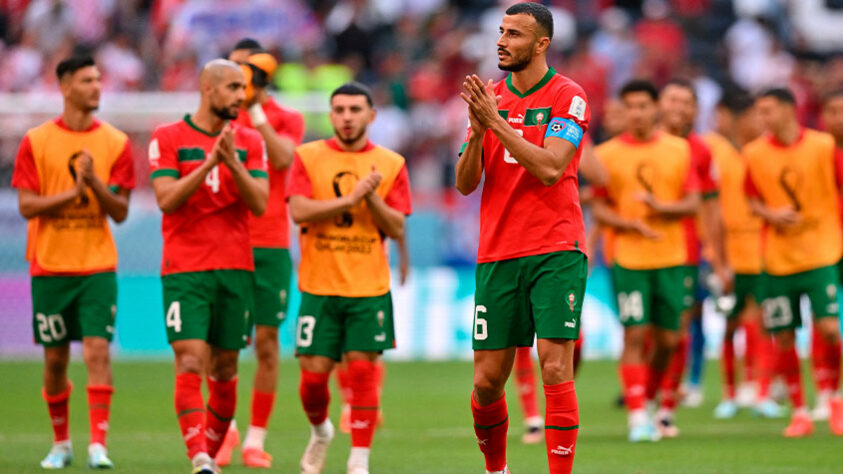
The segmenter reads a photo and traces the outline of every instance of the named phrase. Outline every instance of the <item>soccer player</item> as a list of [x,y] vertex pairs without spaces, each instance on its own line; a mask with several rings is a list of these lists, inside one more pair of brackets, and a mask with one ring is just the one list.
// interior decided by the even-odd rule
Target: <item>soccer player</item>
[[[243,463],[248,467],[270,468],[272,457],[263,449],[268,423],[274,405],[279,366],[278,328],[286,317],[292,265],[289,250],[289,226],[285,201],[287,172],[292,162],[295,148],[304,137],[304,119],[299,111],[279,105],[266,90],[277,65],[277,61],[254,40],[246,38],[240,41],[229,55],[229,59],[243,65],[247,78],[245,112],[241,110],[234,123],[254,129],[259,132],[266,146],[269,172],[269,197],[265,214],[261,217],[249,216],[249,231],[255,266],[254,307],[251,317],[255,325],[254,348],[258,363],[253,386],[251,408],[251,420],[242,448]],[[232,451],[239,443],[239,434],[233,419],[224,442],[215,459],[220,466],[229,465]]]
[[[716,131],[707,136],[705,140],[712,152],[719,179],[720,203],[725,226],[725,240],[728,262],[735,272],[734,281],[735,304],[727,313],[722,354],[723,398],[715,409],[714,416],[720,419],[733,418],[741,405],[739,393],[748,391],[754,399],[746,401],[753,404],[755,412],[766,417],[782,417],[781,407],[769,397],[773,345],[771,338],[762,328],[760,303],[763,299],[763,272],[761,229],[763,222],[752,214],[744,190],[746,164],[741,152],[742,148],[761,134],[760,122],[755,111],[753,98],[743,91],[728,91],[721,99],[717,107]],[[746,341],[744,381],[739,391],[736,384],[734,338],[738,327],[743,327]],[[746,384],[755,382],[755,390]]]
[[64,102],[62,115],[28,131],[19,146],[11,185],[18,190],[19,211],[28,221],[27,259],[30,263],[34,340],[44,347],[43,396],[47,404],[54,435],[53,447],[41,463],[43,469],[59,469],[69,466],[73,459],[68,423],[68,403],[72,387],[67,375],[70,340],[81,340],[88,377],[90,436],[87,465],[92,468],[113,468],[105,447],[113,385],[109,348],[114,333],[117,298],[117,251],[106,216],[119,223],[127,218],[130,191],[135,183],[131,147],[127,135],[93,116],[100,103],[101,75],[92,58],[87,56],[74,56],[59,62],[56,72]]
[[[688,141],[656,129],[658,92],[649,81],[634,80],[624,85],[620,95],[626,109],[627,132],[597,147],[596,153],[609,174],[609,181],[602,193],[604,200],[595,200],[594,217],[601,223],[615,230],[613,280],[618,299],[619,316],[624,328],[624,346],[620,362],[620,373],[628,414],[630,442],[657,441],[662,437],[645,409],[646,396],[653,394],[662,383],[669,361],[679,343],[682,314],[687,307],[687,298],[691,296],[691,287],[686,284],[687,272],[684,266],[688,259],[685,232],[681,219],[697,212],[701,199]],[[645,339],[652,328],[653,352],[649,365],[645,353]]]
[[[163,212],[162,230],[163,236],[162,281],[166,331],[175,355],[175,410],[195,473],[212,473],[218,469],[213,460],[222,443],[235,410],[238,353],[247,343],[254,290],[254,261],[249,239],[249,212],[259,216],[265,213],[269,191],[265,148],[259,132],[232,123],[245,99],[246,82],[241,67],[230,60],[216,59],[204,65],[199,78],[201,97],[198,110],[177,122],[157,127],[148,146],[152,183],[159,206]],[[207,375],[209,396],[206,412],[201,389],[203,373]]]
[[474,360],[474,389],[470,400],[476,436],[489,473],[508,473],[506,458],[508,415],[504,389],[513,366],[517,347],[532,346],[535,336],[546,401],[545,424],[546,452],[551,473],[568,473],[572,470],[579,424],[577,399],[574,385],[573,352],[578,333],[587,272],[584,228],[577,187],[580,142],[588,125],[590,113],[582,87],[547,66],[546,55],[554,31],[551,13],[541,4],[526,2],[509,6],[504,15],[497,44],[499,68],[511,73],[497,84],[484,84],[475,74],[466,78],[461,96],[468,105],[470,127],[456,167],[456,188],[465,196],[475,191],[485,173],[481,203],[481,230],[477,262],[473,338]]
[[[800,299],[804,294],[810,301],[815,324],[830,349],[821,354],[829,368],[834,367],[838,377],[840,364],[840,332],[838,316],[837,285],[839,278],[837,266],[842,251],[839,194],[841,179],[841,165],[836,157],[834,138],[829,134],[802,128],[796,119],[794,95],[788,89],[776,88],[763,92],[756,100],[756,106],[767,133],[744,147],[748,168],[746,189],[752,211],[766,222],[764,229],[765,299],[762,304],[764,322],[767,329],[775,334],[777,345],[777,367],[783,374],[794,411],[790,425],[783,431],[786,437],[803,437],[813,433],[813,424],[804,402],[799,360],[795,346],[795,329],[801,326]],[[834,434],[843,435],[843,399],[836,393],[831,402],[830,428]]]
[[[840,349],[829,346],[824,338],[814,329],[812,336],[812,356],[814,379],[817,387],[815,406],[811,416],[815,420],[827,420],[830,415],[830,401],[839,389],[840,383],[840,373],[835,364],[829,367],[825,366],[831,359],[822,355],[827,351],[839,351]],[[843,90],[837,90],[827,95],[824,101],[822,118],[828,132],[834,137],[838,155],[843,154]],[[838,266],[839,271],[843,270],[843,258]]]
[[312,142],[298,147],[292,168],[288,196],[291,218],[301,226],[300,243],[302,254],[299,270],[299,283],[302,299],[297,325],[296,353],[301,369],[300,395],[304,410],[312,426],[310,440],[301,460],[301,473],[321,474],[334,428],[328,417],[329,394],[328,383],[333,366],[345,356],[351,383],[351,451],[347,464],[348,474],[368,474],[370,449],[378,417],[379,396],[377,363],[382,352],[394,347],[393,309],[390,288],[390,275],[384,238],[403,238],[405,217],[411,213],[409,181],[404,157],[368,141],[368,128],[375,117],[371,92],[359,83],[346,83],[332,92],[329,116],[336,135],[331,139]]

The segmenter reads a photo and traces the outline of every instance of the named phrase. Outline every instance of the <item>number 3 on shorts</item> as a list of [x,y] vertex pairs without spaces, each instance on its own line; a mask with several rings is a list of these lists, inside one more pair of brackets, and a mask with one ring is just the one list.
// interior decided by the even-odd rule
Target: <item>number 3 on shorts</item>
[[315,326],[315,316],[300,316],[298,320],[297,335],[297,347],[309,347],[313,341],[313,333]]
[[485,314],[487,311],[486,307],[482,305],[477,305],[475,309],[474,322],[474,339],[480,341],[486,340],[488,336],[487,320],[485,318],[481,317],[481,313]]
[[180,315],[180,302],[174,300],[169,307],[166,314],[166,327],[173,328],[174,332],[179,333],[182,327],[182,323]]

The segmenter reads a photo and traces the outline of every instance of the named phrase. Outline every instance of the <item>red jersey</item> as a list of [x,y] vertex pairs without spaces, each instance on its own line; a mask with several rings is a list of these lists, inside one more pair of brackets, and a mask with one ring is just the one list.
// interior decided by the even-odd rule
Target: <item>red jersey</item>
[[590,112],[583,89],[576,83],[551,69],[532,89],[522,93],[513,86],[511,75],[495,85],[495,94],[503,97],[498,105],[499,113],[511,126],[529,142],[543,148],[546,136],[555,136],[571,141],[578,149],[560,180],[551,186],[546,186],[513,159],[491,130],[486,132],[483,143],[483,163],[485,179],[481,200],[481,228],[477,262],[481,263],[561,251],[575,250],[585,253],[585,233],[578,189],[577,169],[581,152],[580,141],[588,126]]
[[[175,273],[227,269],[254,270],[253,258],[249,240],[248,221],[249,209],[241,199],[235,182],[227,166],[219,164],[207,174],[204,184],[175,212],[163,215],[162,230],[164,241],[162,260],[162,275]],[[158,127],[153,133],[149,148],[151,179],[167,176],[178,178],[187,175],[201,165],[213,148],[219,134],[212,134],[198,128],[187,114],[182,121]],[[234,136],[238,157],[245,165],[252,176],[266,179],[268,175],[264,143],[259,133],[242,126],[234,126]]]
[[[270,164],[268,168],[270,190],[266,211],[264,215],[257,217],[250,213],[249,219],[250,242],[252,247],[271,248],[289,248],[289,225],[287,209],[285,200],[288,169],[277,170]],[[294,109],[282,107],[270,97],[262,106],[269,124],[278,135],[291,139],[297,146],[302,142],[305,127],[303,115]],[[253,129],[252,123],[248,114],[241,111],[237,118],[234,122]]]
[[[712,156],[710,150],[701,137],[692,131],[685,137],[690,146],[692,170],[696,176],[703,199],[709,199],[717,196],[719,187],[714,177],[712,162]],[[686,264],[695,266],[700,264],[701,258],[701,245],[696,215],[682,218],[686,238],[688,259]]]

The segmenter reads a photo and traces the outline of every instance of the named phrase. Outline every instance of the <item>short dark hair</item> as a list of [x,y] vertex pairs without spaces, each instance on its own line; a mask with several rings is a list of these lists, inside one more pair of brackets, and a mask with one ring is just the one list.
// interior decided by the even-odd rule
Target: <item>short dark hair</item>
[[257,40],[250,38],[243,38],[236,43],[233,50],[240,50],[244,49],[251,50],[263,50],[262,46]]
[[372,90],[364,84],[354,81],[350,81],[340,86],[331,93],[331,100],[337,95],[362,95],[366,97],[367,102],[370,107],[373,107]]
[[717,105],[717,106],[725,109],[735,115],[740,115],[746,112],[752,108],[754,104],[753,97],[745,91],[741,89],[730,89],[723,93]]
[[843,89],[836,89],[826,94],[823,99],[823,105],[825,106],[829,104],[832,100],[839,98],[843,98]]
[[58,79],[61,80],[65,75],[74,73],[80,69],[91,66],[95,66],[95,60],[89,55],[74,55],[63,60],[56,66],[56,74]]
[[683,78],[672,78],[667,82],[662,90],[669,86],[674,86],[689,90],[691,93],[695,102],[699,99],[698,98],[694,84],[690,80]]
[[545,30],[546,33],[549,38],[553,37],[554,28],[552,15],[548,8],[539,3],[529,2],[524,2],[515,4],[508,8],[505,12],[506,15],[526,14],[532,16],[540,27]]
[[777,87],[765,90],[758,95],[756,99],[767,98],[776,98],[779,102],[796,106],[796,100],[794,95],[790,89],[783,87]]
[[651,97],[653,101],[658,101],[659,95],[658,89],[656,87],[651,81],[644,79],[632,79],[623,85],[618,96],[622,99],[628,94],[641,92],[646,93]]

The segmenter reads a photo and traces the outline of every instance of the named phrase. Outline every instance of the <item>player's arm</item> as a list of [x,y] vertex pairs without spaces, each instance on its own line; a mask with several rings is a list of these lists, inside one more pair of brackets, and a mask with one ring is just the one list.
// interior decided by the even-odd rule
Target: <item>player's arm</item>
[[464,84],[465,92],[461,93],[463,100],[467,102],[481,123],[489,128],[517,162],[546,186],[550,186],[556,183],[562,176],[576,153],[579,140],[582,136],[582,130],[576,144],[566,139],[555,136],[547,136],[542,147],[532,144],[515,131],[497,111],[498,98],[494,97],[491,87],[491,82],[484,86],[478,76],[474,75],[467,78]]
[[793,226],[799,223],[801,218],[798,212],[791,207],[786,207],[779,209],[773,209],[766,205],[761,194],[755,184],[750,172],[748,172],[745,179],[744,188],[752,214],[760,218],[769,224],[779,229],[782,229]]
[[77,185],[72,189],[61,193],[44,196],[33,190],[24,188],[18,189],[19,213],[26,219],[31,219],[43,215],[52,213],[73,202],[78,198],[82,196],[84,192],[84,182],[80,176],[77,181]]
[[596,191],[591,207],[592,215],[599,224],[612,228],[620,232],[636,233],[646,238],[652,239],[656,239],[660,238],[660,234],[648,226],[642,221],[638,219],[628,219],[623,217],[615,211],[609,203],[605,189],[600,189]]
[[[199,166],[185,176],[178,177],[178,172],[173,169],[157,169],[158,165],[153,165],[152,185],[159,208],[166,214],[171,214],[177,211],[204,183],[207,175],[219,162],[219,155],[218,150],[221,144],[219,139],[208,156]],[[159,138],[153,138],[150,147],[150,161],[157,164],[159,160],[175,159],[165,149],[165,154],[159,151]],[[161,171],[172,171],[175,176],[168,174],[155,175]],[[169,164],[175,166],[174,162]]]
[[647,193],[641,196],[641,200],[651,208],[653,212],[666,219],[678,219],[689,216],[695,215],[699,210],[702,202],[702,198],[700,192],[689,192],[683,196],[680,200],[673,202],[667,202],[659,201],[652,193]]
[[249,107],[248,113],[254,128],[259,132],[265,144],[269,164],[274,169],[280,171],[289,167],[292,163],[294,155],[296,144],[292,138],[278,133],[269,122],[261,105],[257,103]]
[[478,121],[476,116],[473,111],[469,108],[470,129],[467,143],[461,154],[455,167],[456,181],[456,186],[459,192],[464,195],[469,195],[475,190],[481,181],[483,169],[483,144],[486,128]]
[[582,152],[579,165],[578,170],[587,181],[589,185],[598,186],[605,186],[608,182],[608,173],[601,163],[598,159],[594,151],[594,147],[589,139],[582,145]]
[[700,210],[701,217],[706,234],[707,240],[712,250],[712,266],[718,276],[728,288],[731,282],[731,271],[726,253],[725,232],[719,197],[714,196],[703,200]]
[[[361,202],[367,194],[375,190],[380,182],[380,174],[371,173],[367,177],[359,181],[348,195],[326,200],[315,199],[304,194],[300,194],[293,189],[288,199],[291,219],[298,224],[327,220],[350,210]],[[293,179],[295,180],[298,174],[304,171],[297,168],[301,162],[293,162]]]
[[118,186],[116,190],[112,191],[94,172],[93,165],[93,158],[87,150],[83,150],[79,160],[80,173],[86,185],[90,188],[105,212],[117,223],[123,222],[126,218],[128,214],[130,190]]

